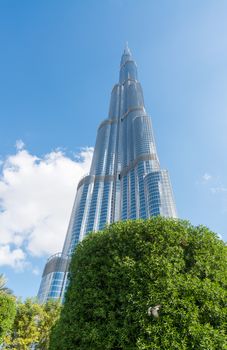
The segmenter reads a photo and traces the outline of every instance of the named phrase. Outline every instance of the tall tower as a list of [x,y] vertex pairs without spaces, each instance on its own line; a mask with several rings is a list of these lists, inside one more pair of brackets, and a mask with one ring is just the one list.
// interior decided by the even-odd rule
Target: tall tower
[[48,260],[44,270],[38,297],[41,302],[53,298],[62,298],[67,282],[67,274],[70,257],[76,246],[89,232],[103,229],[106,224],[121,220],[141,218],[147,218],[157,215],[168,217],[177,217],[170,181],[167,170],[160,169],[150,118],[145,109],[142,89],[137,76],[137,66],[127,45],[126,44],[121,60],[119,82],[114,86],[112,91],[108,118],[103,121],[99,127],[91,166],[89,174],[81,179],[78,185],[77,192],[62,253],[56,254]]

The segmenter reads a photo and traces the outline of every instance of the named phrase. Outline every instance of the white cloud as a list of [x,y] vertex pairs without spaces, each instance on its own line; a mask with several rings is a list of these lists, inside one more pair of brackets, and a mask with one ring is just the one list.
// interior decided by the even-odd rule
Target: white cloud
[[34,267],[32,270],[32,273],[37,276],[40,275],[40,269],[38,267]]
[[18,269],[22,269],[26,266],[25,255],[25,254],[22,249],[18,248],[14,249],[11,249],[10,245],[0,245],[0,266],[8,265],[9,266],[18,270]]
[[16,154],[10,156],[4,160],[0,176],[0,265],[6,265],[16,268],[21,267],[29,261],[29,256],[43,256],[52,254],[61,250],[65,236],[78,181],[89,169],[93,152],[93,148],[84,148],[76,155],[75,159],[68,158],[62,151],[58,150],[51,152],[40,158],[29,153],[24,147],[23,141],[18,142]]
[[210,174],[206,172],[202,177],[202,181],[199,183],[205,185],[208,190],[213,194],[223,194],[227,193],[227,188],[223,183],[220,177],[221,176],[215,176]]
[[225,187],[213,187],[211,188],[210,189],[213,194],[223,193],[226,193],[227,192],[227,188]]
[[24,142],[21,140],[17,140],[16,143],[16,149],[18,150],[22,150],[25,146]]
[[202,176],[202,178],[204,181],[208,181],[212,179],[212,176],[210,174],[206,173]]

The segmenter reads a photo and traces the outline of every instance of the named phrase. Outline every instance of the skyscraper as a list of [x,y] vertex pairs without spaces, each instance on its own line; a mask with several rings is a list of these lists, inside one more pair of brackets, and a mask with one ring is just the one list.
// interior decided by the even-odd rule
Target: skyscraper
[[43,273],[42,280],[38,296],[41,302],[51,298],[62,298],[67,282],[67,273],[70,257],[76,246],[88,232],[102,230],[106,224],[121,220],[141,218],[146,218],[157,215],[168,217],[177,217],[170,181],[167,170],[162,170],[159,163],[152,129],[151,120],[145,109],[142,89],[137,76],[137,66],[127,45],[121,58],[119,82],[114,86],[112,91],[108,118],[103,121],[99,127],[91,166],[89,174],[81,179],[78,185],[77,192],[62,253],[56,254],[48,260]]

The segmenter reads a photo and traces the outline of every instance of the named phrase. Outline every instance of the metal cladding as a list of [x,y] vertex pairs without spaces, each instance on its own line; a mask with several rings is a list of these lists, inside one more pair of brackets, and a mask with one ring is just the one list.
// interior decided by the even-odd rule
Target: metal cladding
[[[152,128],[151,119],[146,112],[145,108],[142,88],[137,75],[137,66],[127,45],[121,59],[119,81],[112,90],[108,118],[101,123],[98,129],[96,143],[89,175],[85,176],[79,183],[63,250],[62,256],[69,259],[76,246],[89,232],[102,230],[106,224],[121,220],[141,218],[146,218],[156,215],[161,215],[167,217],[177,217],[168,171],[160,169]],[[56,268],[45,274],[45,271],[49,271],[46,266],[38,296],[41,301],[51,298],[63,298],[66,283],[62,288],[67,272],[67,267],[64,274],[57,281],[53,274],[61,272]],[[49,281],[52,277],[52,283]],[[49,277],[48,283],[46,281]]]

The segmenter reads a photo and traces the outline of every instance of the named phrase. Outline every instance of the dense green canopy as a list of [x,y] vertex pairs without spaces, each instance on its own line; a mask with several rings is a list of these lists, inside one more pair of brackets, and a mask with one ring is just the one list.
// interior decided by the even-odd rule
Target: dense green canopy
[[13,296],[9,295],[4,291],[0,291],[0,344],[2,344],[3,339],[6,334],[10,331],[13,325],[14,319],[16,314],[16,310],[15,299]]
[[[180,350],[189,349],[219,350],[227,348],[227,247],[216,235],[203,226],[195,227],[184,221],[156,217],[149,220],[141,220],[121,222],[112,225],[101,232],[89,235],[77,248],[71,263],[70,282],[60,320],[53,330],[50,350],[71,350],[80,349],[89,350],[124,349]],[[148,308],[161,304],[158,318],[148,315]]]

